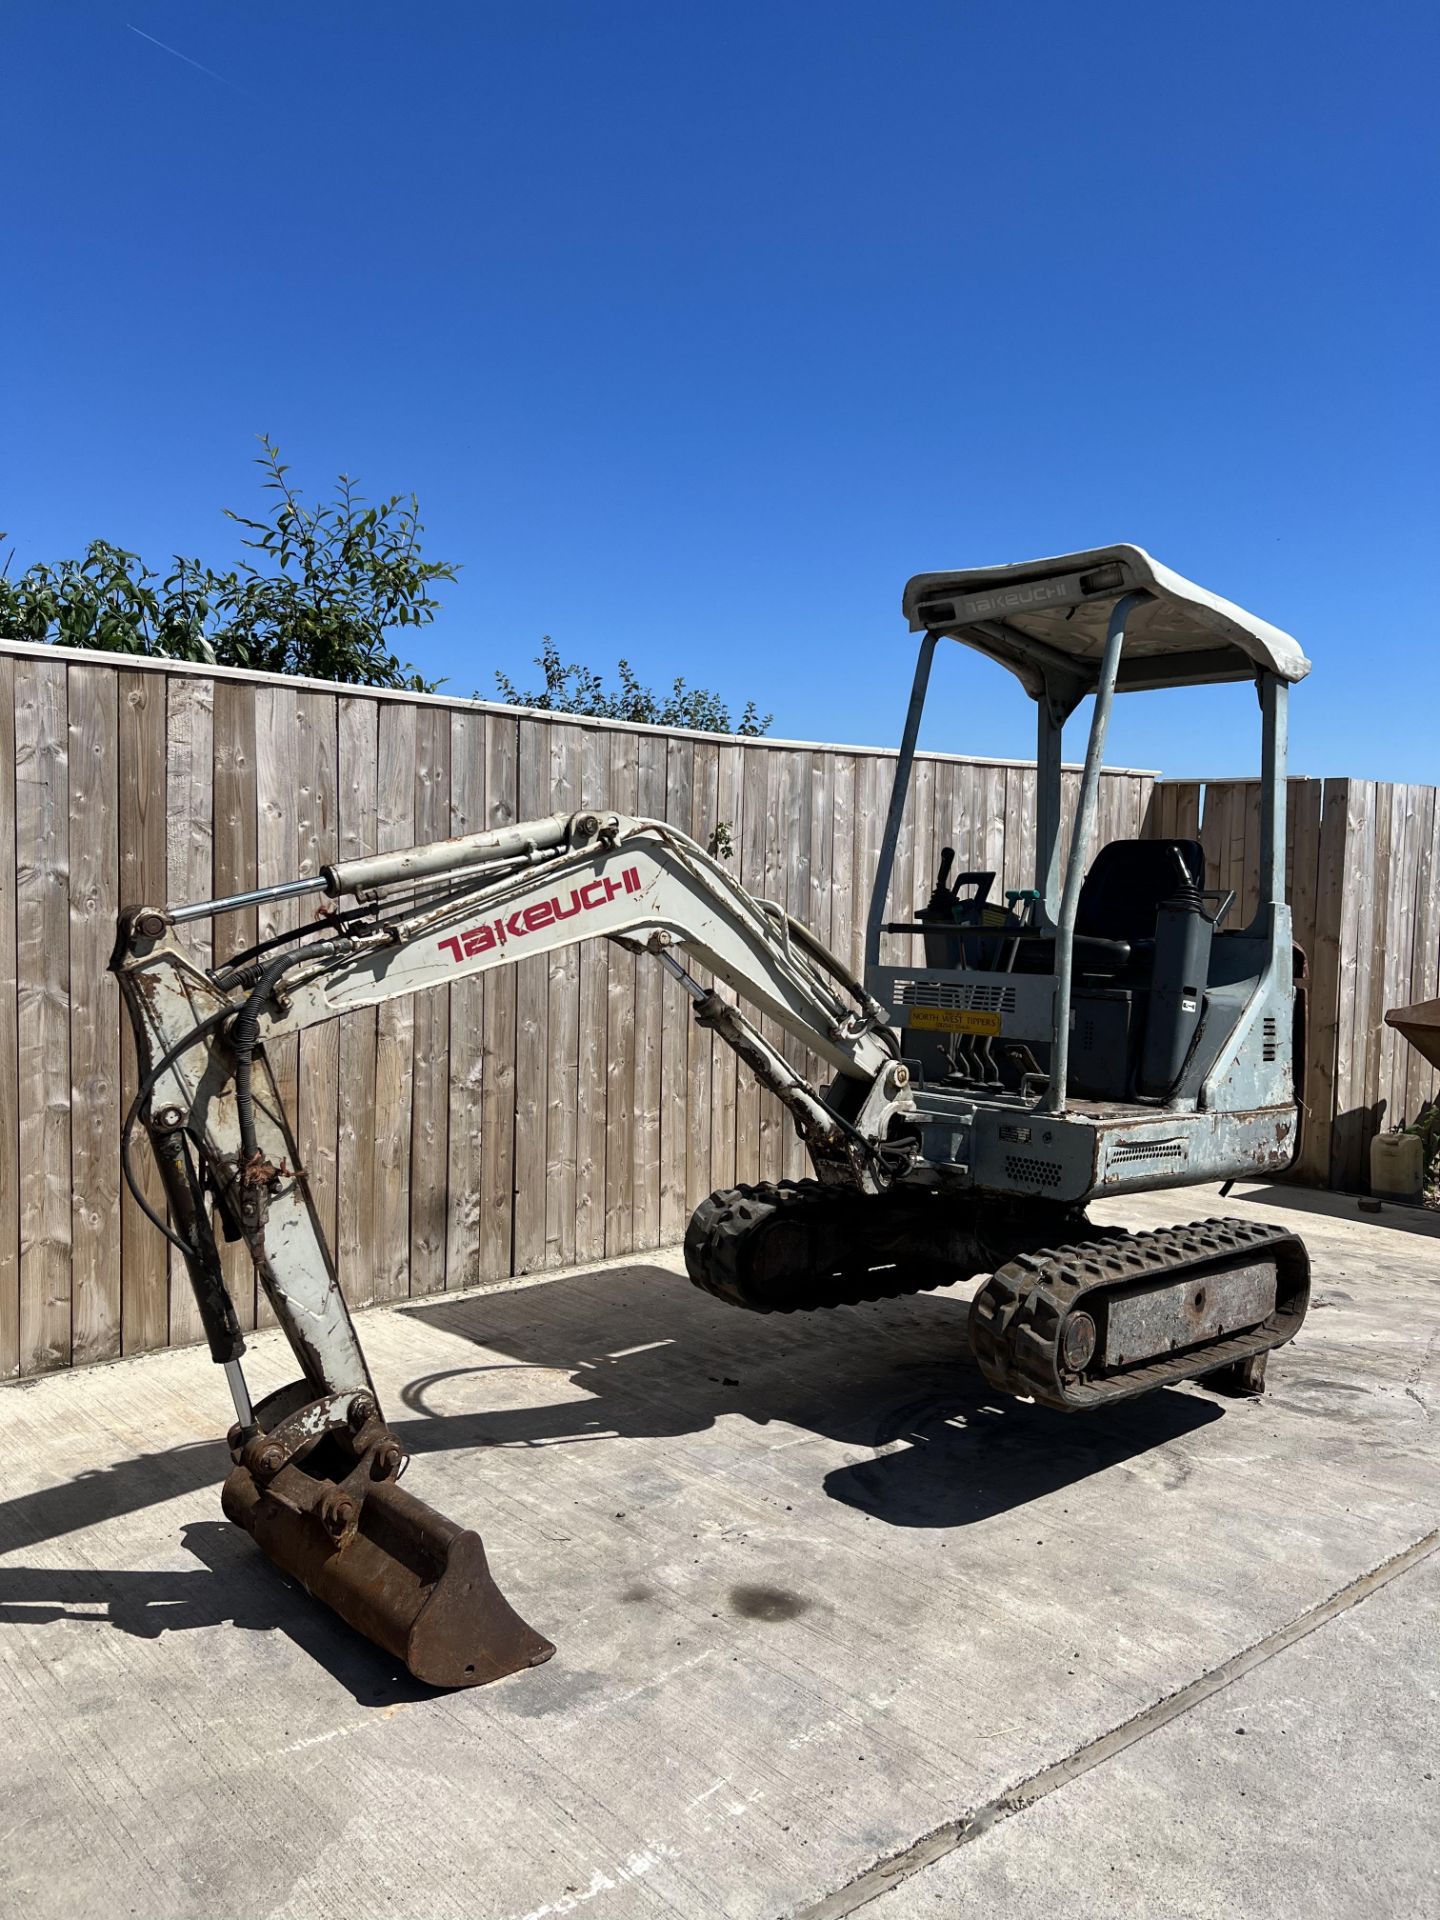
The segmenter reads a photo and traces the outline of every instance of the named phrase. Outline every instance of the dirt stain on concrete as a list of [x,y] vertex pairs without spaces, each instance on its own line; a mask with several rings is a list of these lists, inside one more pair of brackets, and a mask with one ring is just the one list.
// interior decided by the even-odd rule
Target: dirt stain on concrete
[[786,1589],[765,1585],[737,1585],[730,1590],[729,1603],[732,1611],[742,1617],[767,1622],[777,1622],[796,1618],[810,1609],[812,1602]]

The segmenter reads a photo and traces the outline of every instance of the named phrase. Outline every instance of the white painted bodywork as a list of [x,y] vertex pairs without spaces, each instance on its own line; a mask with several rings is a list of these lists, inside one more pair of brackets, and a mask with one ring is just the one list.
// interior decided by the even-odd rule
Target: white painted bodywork
[[[1165,662],[1165,684],[1197,684],[1215,680],[1251,678],[1262,669],[1291,684],[1307,676],[1311,665],[1294,637],[1166,567],[1136,545],[1119,544],[1026,562],[913,576],[903,592],[902,607],[911,629],[948,632],[1027,678],[1027,672],[1003,643],[1005,630],[1038,643],[1087,675],[1098,669],[1111,611],[1119,595],[1139,590],[1150,596],[1132,611],[1126,623],[1125,658],[1129,669],[1144,661]],[[1090,588],[1086,578],[1115,569],[1113,584]],[[1187,672],[1186,655],[1193,656],[1194,674]]]

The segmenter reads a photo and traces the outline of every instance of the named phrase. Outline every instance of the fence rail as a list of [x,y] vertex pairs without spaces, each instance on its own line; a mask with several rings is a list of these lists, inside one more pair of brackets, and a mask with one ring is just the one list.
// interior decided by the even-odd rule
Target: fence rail
[[[592,803],[668,818],[704,840],[723,823],[744,885],[784,902],[856,965],[894,761],[894,752],[686,734],[459,702],[0,643],[0,1377],[196,1340],[200,1333],[184,1274],[120,1183],[119,1126],[137,1084],[134,1052],[107,964],[120,904],[207,898],[314,873],[325,862]],[[285,1042],[274,1060],[348,1298],[358,1306],[656,1246],[679,1238],[691,1208],[712,1186],[803,1170],[787,1118],[690,1017],[686,999],[647,961],[598,942],[340,1020]],[[1435,992],[1440,913],[1435,791],[1342,780],[1291,782],[1291,893],[1313,971],[1305,1175],[1355,1185],[1373,1126],[1414,1112],[1435,1079],[1379,1021],[1384,1007]],[[942,843],[1012,887],[1032,880],[1034,767],[928,755],[919,758],[886,914],[907,919],[926,894]],[[1149,772],[1114,770],[1102,780],[1100,839],[1198,829],[1220,882],[1254,894],[1259,812],[1253,785],[1158,782]],[[297,923],[295,901],[181,929],[201,962]],[[247,1325],[266,1321],[243,1247],[225,1248],[226,1267]]]

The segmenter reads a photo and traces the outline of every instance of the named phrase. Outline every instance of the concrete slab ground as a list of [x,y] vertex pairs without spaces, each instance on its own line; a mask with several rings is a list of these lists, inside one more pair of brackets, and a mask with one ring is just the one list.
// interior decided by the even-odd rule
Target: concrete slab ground
[[940,1920],[942,1916],[989,1913],[1040,1920],[1109,1914],[1418,1916],[1440,1912],[1440,1754],[1435,1737],[1440,1686],[1440,1556],[1431,1556],[1171,1722],[1144,1732],[1135,1743],[940,1858],[864,1907],[867,1920]]
[[[733,1314],[686,1285],[672,1256],[367,1314],[361,1329],[392,1422],[415,1455],[409,1486],[483,1534],[501,1586],[560,1649],[549,1666],[464,1695],[429,1693],[281,1578],[217,1512],[227,1398],[203,1354],[167,1354],[6,1390],[0,1396],[0,1731],[6,1749],[4,1914],[548,1920],[554,1914],[812,1920],[864,1910],[886,1920],[921,1914],[1421,1914],[1440,1908],[1436,1582],[1440,1241],[1425,1220],[1297,1211],[1316,1263],[1316,1304],[1299,1340],[1273,1360],[1267,1398],[1247,1404],[1181,1388],[1081,1421],[993,1397],[966,1357],[964,1290],[792,1321]],[[1287,1219],[1297,1196],[1273,1188],[1161,1196],[1100,1211],[1138,1226],[1226,1211]],[[289,1373],[282,1347],[268,1334],[255,1342],[252,1372],[261,1391]]]

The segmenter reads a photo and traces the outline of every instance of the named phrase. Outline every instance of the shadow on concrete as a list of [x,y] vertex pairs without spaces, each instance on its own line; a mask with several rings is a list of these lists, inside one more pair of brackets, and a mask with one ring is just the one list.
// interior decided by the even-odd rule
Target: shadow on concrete
[[146,1571],[0,1566],[0,1628],[66,1619],[102,1623],[141,1639],[158,1639],[162,1634],[222,1625],[258,1632],[282,1632],[344,1685],[361,1705],[383,1706],[430,1697],[435,1691],[416,1682],[402,1666],[363,1638],[341,1627],[302,1590],[283,1578],[245,1536],[225,1521],[187,1523],[182,1534],[184,1547],[203,1563],[201,1568]]
[[[232,1464],[225,1444],[218,1439],[121,1459],[106,1467],[85,1472],[68,1481],[0,1501],[0,1553],[15,1552],[213,1485],[217,1492]],[[229,1418],[224,1390],[215,1400],[217,1421]]]
[[[1382,1199],[1374,1211],[1361,1207],[1361,1196],[1288,1184],[1235,1187],[1225,1201],[1227,1206],[1254,1204],[1275,1207],[1370,1227],[1379,1227],[1429,1237],[1440,1237],[1440,1212],[1424,1206]],[[1377,1204],[1371,1199],[1369,1208]]]
[[[1004,1513],[1166,1443],[1221,1416],[1219,1405],[1196,1393],[1163,1391],[1092,1417],[1069,1418],[994,1394],[969,1358],[966,1301],[929,1295],[807,1316],[753,1316],[719,1305],[668,1270],[639,1264],[525,1288],[419,1303],[401,1310],[467,1345],[509,1358],[447,1368],[410,1382],[387,1410],[399,1439],[412,1454],[602,1442],[617,1436],[658,1439],[702,1432],[727,1415],[811,1431],[862,1454],[824,1479],[827,1495],[896,1526],[958,1527]],[[0,1566],[0,1624],[94,1614],[140,1637],[228,1622],[251,1631],[284,1631],[367,1705],[424,1697],[428,1691],[278,1573],[247,1537],[219,1519],[186,1525],[183,1539],[204,1570],[140,1572]],[[230,1460],[218,1441],[152,1452],[0,1504],[0,1553],[10,1553],[222,1482]],[[516,1367],[560,1375],[567,1395],[550,1403],[448,1413],[433,1403],[494,1383],[498,1402],[511,1397],[504,1380]]]
[[805,1429],[874,1456],[826,1475],[826,1493],[894,1525],[960,1527],[1007,1512],[1220,1418],[1220,1405],[1195,1393],[1163,1391],[1093,1416],[1069,1417],[997,1394],[973,1365],[966,1335],[968,1302],[927,1295],[808,1316],[761,1316],[723,1307],[666,1269],[634,1267],[578,1277],[563,1284],[412,1305],[403,1312],[520,1365],[559,1373],[585,1397],[461,1414],[431,1411],[431,1402],[493,1369],[459,1367],[409,1383],[401,1398],[413,1418],[391,1420],[412,1453],[488,1447],[519,1448],[620,1437],[663,1438],[704,1431],[725,1415]]

